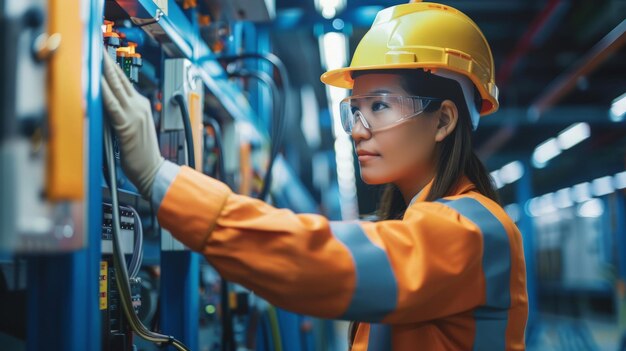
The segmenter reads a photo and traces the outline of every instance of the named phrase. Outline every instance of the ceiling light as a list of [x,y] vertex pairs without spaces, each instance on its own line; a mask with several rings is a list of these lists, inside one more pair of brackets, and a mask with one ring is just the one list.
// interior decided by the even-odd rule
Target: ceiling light
[[556,138],[551,138],[543,143],[537,146],[533,154],[533,164],[537,166],[537,168],[542,168],[548,161],[562,153]]
[[586,139],[590,137],[590,129],[589,124],[582,122],[584,123],[578,123],[571,126],[561,132],[558,137],[558,143],[562,151],[570,148]]
[[604,212],[604,203],[599,199],[592,199],[580,205],[577,212],[580,217],[591,218],[597,218],[601,216]]
[[619,122],[623,120],[626,114],[626,93],[624,93],[613,101],[610,110],[610,116],[611,120],[615,122]]
[[606,177],[599,178],[593,181],[592,182],[592,186],[593,194],[596,196],[601,196],[606,195],[611,193],[615,190],[612,182],[613,178],[610,176],[604,176]]

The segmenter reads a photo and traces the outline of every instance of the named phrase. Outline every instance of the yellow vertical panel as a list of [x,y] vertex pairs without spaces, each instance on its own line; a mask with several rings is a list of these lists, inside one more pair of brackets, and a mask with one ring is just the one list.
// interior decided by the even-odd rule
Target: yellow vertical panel
[[190,92],[188,98],[188,102],[190,118],[190,121],[192,128],[193,141],[195,153],[195,160],[196,170],[202,171],[203,141],[202,142],[203,127],[202,112],[201,99],[199,94],[195,92]]
[[99,302],[100,310],[107,309],[108,305],[107,301],[108,283],[108,265],[107,261],[100,261],[100,269],[99,292]]
[[61,33],[61,43],[58,49],[50,58],[48,68],[48,124],[49,128],[46,191],[49,200],[79,200],[83,198],[84,188],[84,113],[82,84],[83,26],[80,13],[81,5],[80,0],[49,0],[49,33]]

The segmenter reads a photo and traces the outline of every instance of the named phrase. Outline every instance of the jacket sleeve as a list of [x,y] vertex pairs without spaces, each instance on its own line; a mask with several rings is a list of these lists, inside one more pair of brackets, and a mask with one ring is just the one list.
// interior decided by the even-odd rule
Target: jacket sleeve
[[470,310],[485,301],[485,280],[482,268],[483,239],[480,228],[473,222],[462,216],[454,209],[441,203],[417,203],[410,207],[402,221],[364,222],[330,222],[323,215],[295,214],[289,210],[277,209],[261,201],[232,193],[226,185],[183,166],[166,174],[160,170],[154,185],[153,200],[159,206],[158,217],[161,225],[187,246],[204,254],[210,263],[227,279],[245,286],[277,306],[297,312],[320,317],[373,322],[398,323],[418,322]]

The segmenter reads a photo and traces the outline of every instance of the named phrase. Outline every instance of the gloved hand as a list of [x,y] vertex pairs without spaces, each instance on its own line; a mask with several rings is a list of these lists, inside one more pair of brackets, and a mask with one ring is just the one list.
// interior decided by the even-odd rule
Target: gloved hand
[[117,135],[121,152],[121,161],[123,169],[126,175],[144,197],[150,199],[153,184],[156,174],[164,160],[160,152],[153,120],[150,101],[135,90],[120,67],[105,53],[104,58],[104,69],[102,83],[102,92],[103,102]]

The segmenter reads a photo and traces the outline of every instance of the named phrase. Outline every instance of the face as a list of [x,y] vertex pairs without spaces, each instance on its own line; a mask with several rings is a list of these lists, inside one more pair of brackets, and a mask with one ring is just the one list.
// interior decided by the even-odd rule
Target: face
[[[358,120],[354,126],[351,135],[353,139],[360,166],[361,177],[366,184],[374,184],[415,182],[431,175],[435,164],[435,149],[438,140],[439,110],[431,113],[424,112],[413,118],[407,119],[390,127],[379,130],[370,131]],[[355,80],[352,95],[369,95],[383,92],[391,94],[411,95],[402,88],[399,74],[388,74],[373,73],[358,76]],[[367,113],[387,114],[384,104],[380,104],[373,100],[367,102],[365,106],[358,106]]]

